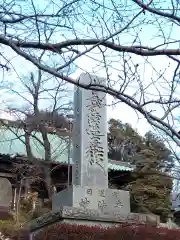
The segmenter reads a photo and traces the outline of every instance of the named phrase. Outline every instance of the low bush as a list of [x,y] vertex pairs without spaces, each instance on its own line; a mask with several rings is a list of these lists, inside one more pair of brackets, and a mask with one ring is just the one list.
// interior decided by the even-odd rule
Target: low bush
[[35,240],[113,240],[157,240],[180,240],[180,230],[176,229],[158,228],[154,226],[146,225],[125,225],[118,227],[110,228],[106,229],[95,226],[91,227],[87,226],[60,224],[56,224],[41,231],[36,235]]
[[[35,236],[34,236],[33,240],[180,240],[180,230],[178,229],[157,228],[157,227],[149,225],[123,225],[118,227],[108,228],[107,229],[96,226],[91,227],[82,225],[57,224],[56,224],[55,225],[47,227],[42,230]],[[5,236],[12,240],[29,240],[29,231],[22,231],[22,229],[19,231],[12,229],[12,232],[6,229],[5,225],[1,229]]]
[[[4,220],[6,221],[0,220],[0,240],[7,240],[5,239],[14,240],[29,240],[29,231],[24,229],[24,227],[21,223],[17,224],[18,223],[14,220]],[[5,237],[2,237],[3,236]]]

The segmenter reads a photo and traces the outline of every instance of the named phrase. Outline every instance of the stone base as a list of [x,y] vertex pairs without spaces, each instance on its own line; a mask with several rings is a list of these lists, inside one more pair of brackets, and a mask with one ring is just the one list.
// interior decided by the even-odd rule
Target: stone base
[[101,212],[120,211],[118,212],[125,213],[130,213],[130,195],[128,191],[125,191],[113,189],[105,189],[97,187],[88,187],[76,186],[74,185],[58,193],[53,197],[52,202],[52,209],[53,211],[57,211],[61,206],[68,206],[77,208],[97,210]]
[[8,207],[0,206],[0,220],[12,220],[13,218],[13,212],[11,212],[10,207]]
[[121,214],[123,213],[117,211],[115,212],[106,212],[102,213],[96,210],[68,207],[61,207],[58,211],[54,212],[53,211],[46,214],[32,221],[29,226],[31,232],[36,232],[41,229],[49,225],[56,223],[65,223],[91,225],[96,225],[104,227],[111,226],[116,226],[120,224],[126,223],[143,224],[151,224],[158,225],[159,223],[159,217],[155,215],[143,214],[133,213],[125,214]]

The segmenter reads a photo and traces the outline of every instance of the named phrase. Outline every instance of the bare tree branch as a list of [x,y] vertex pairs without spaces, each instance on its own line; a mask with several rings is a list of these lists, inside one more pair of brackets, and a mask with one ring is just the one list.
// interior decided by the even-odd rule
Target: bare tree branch
[[[21,116],[31,113],[37,116],[41,111],[40,102],[44,104],[44,112],[47,101],[51,101],[51,114],[62,111],[66,113],[72,107],[67,105],[72,101],[61,102],[61,94],[66,91],[65,82],[89,90],[101,91],[112,96],[114,100],[113,105],[124,103],[147,120],[153,126],[159,129],[171,138],[176,145],[180,146],[178,126],[178,119],[180,101],[179,94],[179,83],[180,74],[179,70],[180,58],[180,41],[178,35],[178,29],[180,25],[179,6],[173,0],[167,3],[160,1],[146,1],[134,0],[129,3],[121,1],[99,2],[95,0],[80,1],[82,0],[50,1],[41,6],[37,5],[36,1],[26,0],[30,9],[26,9],[24,3],[8,3],[4,0],[1,5],[0,18],[1,33],[0,38],[0,52],[3,57],[3,63],[16,73],[22,71],[15,61],[10,59],[9,55],[15,55],[28,68],[33,68],[31,78],[20,81],[23,88],[30,95],[30,99],[17,88],[10,87],[7,91],[14,94],[25,103],[10,107],[16,114],[18,109]],[[88,72],[105,76],[108,82],[107,86],[93,84],[80,81],[70,75],[71,71]],[[51,151],[46,141],[48,132],[40,123],[38,127],[41,130],[48,149],[46,159],[50,159]]]
[[[167,49],[153,50],[153,48],[148,50],[147,47],[139,46],[132,47],[130,46],[122,46],[117,44],[113,44],[113,43],[106,40],[89,39],[82,39],[78,40],[78,39],[73,40],[69,40],[64,42],[53,44],[46,43],[32,42],[16,41],[10,40],[4,36],[2,34],[0,37],[0,43],[1,43],[7,46],[12,46],[24,48],[30,48],[37,49],[46,50],[61,54],[62,53],[62,49],[65,48],[72,46],[83,45],[98,45],[93,47],[93,48],[98,46],[99,45],[110,48],[111,49],[118,52],[127,52],[135,54],[142,56],[149,56],[170,55],[180,55],[180,50],[178,49]],[[118,34],[117,32],[115,35]]]
[[145,10],[146,10],[157,15],[159,15],[166,18],[172,19],[180,23],[180,17],[177,16],[171,13],[171,14],[166,12],[166,13],[159,10],[157,10],[154,8],[152,8],[142,2],[138,0],[131,0],[134,2],[139,5],[139,6]]

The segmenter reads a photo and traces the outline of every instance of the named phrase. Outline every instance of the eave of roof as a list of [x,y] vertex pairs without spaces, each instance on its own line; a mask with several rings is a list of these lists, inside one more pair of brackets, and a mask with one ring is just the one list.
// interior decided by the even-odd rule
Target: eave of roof
[[136,168],[135,167],[134,165],[123,163],[125,162],[115,161],[109,160],[108,167],[108,169],[116,171],[132,171]]

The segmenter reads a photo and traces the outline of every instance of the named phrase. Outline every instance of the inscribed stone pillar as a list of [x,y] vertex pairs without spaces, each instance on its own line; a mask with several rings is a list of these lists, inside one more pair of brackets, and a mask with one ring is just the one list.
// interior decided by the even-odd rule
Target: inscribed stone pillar
[[[100,91],[88,90],[76,87],[74,95],[74,109],[75,119],[73,129],[74,129],[73,136],[73,159],[74,163],[73,172],[73,184],[76,185],[108,188],[108,169],[107,146],[107,124],[106,101],[106,94]],[[81,74],[79,81],[83,83],[99,84],[103,85],[107,84],[106,83],[105,79],[92,76],[88,74]]]
[[[73,177],[73,185],[53,196],[52,207],[52,211],[57,211],[60,206],[70,206],[75,208],[85,209],[89,209],[107,213],[111,211],[125,213],[130,213],[130,196],[128,191],[117,190],[108,188],[108,165],[107,150],[108,146],[107,141],[107,128],[106,105],[106,94],[102,92],[93,89],[89,90],[76,87],[74,98],[74,112],[75,118],[73,126]],[[105,79],[95,77],[88,74],[82,74],[79,79],[80,83],[89,84],[106,85]]]

